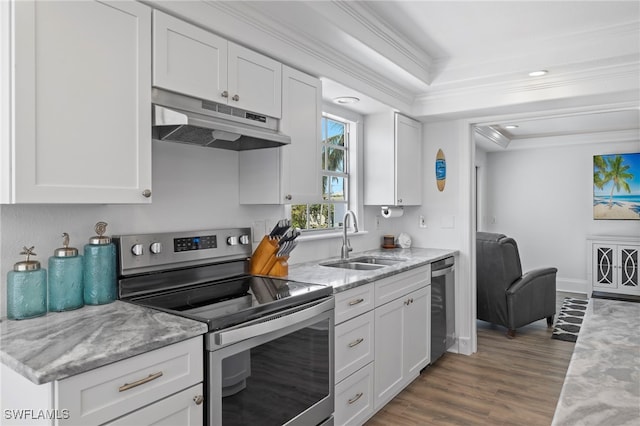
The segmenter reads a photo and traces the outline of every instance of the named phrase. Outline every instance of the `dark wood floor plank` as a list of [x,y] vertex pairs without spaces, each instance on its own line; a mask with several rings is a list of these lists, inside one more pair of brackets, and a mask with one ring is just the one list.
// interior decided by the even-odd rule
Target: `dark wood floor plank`
[[[552,329],[547,327],[546,320],[541,320],[517,330],[516,339],[506,339],[506,328],[478,321],[478,352],[470,356],[447,353],[433,365],[429,367],[412,383],[365,424],[366,426],[491,425],[519,425],[547,426],[551,423],[574,347],[573,343],[551,339]],[[585,298],[581,295],[558,292],[557,297],[558,311],[564,297]]]

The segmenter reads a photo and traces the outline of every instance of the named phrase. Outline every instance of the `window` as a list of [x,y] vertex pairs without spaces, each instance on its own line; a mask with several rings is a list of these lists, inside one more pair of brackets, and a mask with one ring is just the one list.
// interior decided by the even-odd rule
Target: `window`
[[333,116],[324,115],[321,122],[322,130],[321,159],[318,165],[321,171],[322,187],[322,202],[317,204],[311,204],[291,205],[292,226],[305,230],[330,230],[342,228],[342,219],[349,203],[349,131],[350,123]]

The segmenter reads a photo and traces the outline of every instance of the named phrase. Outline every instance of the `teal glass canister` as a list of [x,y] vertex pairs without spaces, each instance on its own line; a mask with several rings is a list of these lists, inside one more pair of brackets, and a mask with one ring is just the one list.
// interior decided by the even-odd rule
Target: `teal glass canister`
[[83,259],[78,253],[77,249],[73,247],[69,247],[69,235],[63,232],[63,247],[56,249],[48,261],[48,310],[52,312],[58,312],[76,309],[84,306],[83,271]]
[[116,268],[116,247],[111,241],[110,237],[103,235],[106,230],[107,223],[103,222],[98,222],[95,227],[97,235],[90,238],[89,243],[84,246],[83,267],[84,303],[88,305],[97,305],[111,303],[116,299],[117,293]]
[[42,269],[39,261],[29,259],[37,254],[33,252],[34,246],[28,248],[25,246],[20,254],[25,255],[27,260],[15,263],[13,270],[8,272],[7,277],[7,318],[17,320],[31,318],[45,315],[47,311],[47,278],[46,269]]

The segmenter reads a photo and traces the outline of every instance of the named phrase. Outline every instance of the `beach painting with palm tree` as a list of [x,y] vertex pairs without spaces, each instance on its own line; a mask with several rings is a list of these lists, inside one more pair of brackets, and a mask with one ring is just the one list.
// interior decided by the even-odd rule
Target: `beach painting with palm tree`
[[615,219],[640,220],[640,153],[632,153],[628,154],[597,155],[593,157],[593,205],[594,219]]

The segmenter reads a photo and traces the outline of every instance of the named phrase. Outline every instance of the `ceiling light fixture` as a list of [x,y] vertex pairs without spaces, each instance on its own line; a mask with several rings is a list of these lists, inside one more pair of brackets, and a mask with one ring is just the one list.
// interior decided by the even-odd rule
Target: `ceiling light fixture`
[[515,129],[519,127],[518,125],[512,124],[508,124],[510,125],[505,125],[504,128],[507,129]]
[[360,100],[359,98],[355,97],[343,96],[345,97],[338,97],[333,99],[334,102],[340,104],[350,104],[359,102]]
[[529,73],[529,76],[532,77],[537,77],[542,76],[547,74],[549,72],[546,70],[536,70],[538,71],[533,71]]

